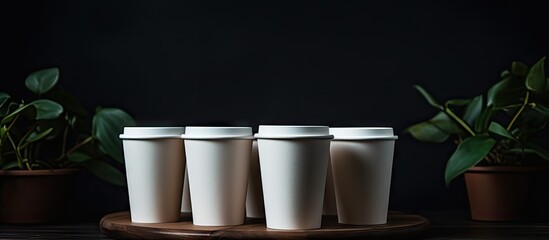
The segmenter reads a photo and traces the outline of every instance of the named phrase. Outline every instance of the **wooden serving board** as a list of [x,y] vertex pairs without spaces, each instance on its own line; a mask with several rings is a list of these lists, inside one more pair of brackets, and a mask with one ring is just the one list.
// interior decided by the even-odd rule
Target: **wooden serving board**
[[335,239],[339,238],[352,239],[409,239],[420,235],[429,229],[430,224],[428,220],[422,216],[409,214],[393,213],[389,214],[388,223],[383,225],[367,226],[359,226],[338,224],[336,216],[323,216],[322,226],[320,229],[306,230],[275,230],[266,228],[265,219],[247,219],[243,225],[234,226],[210,227],[196,226],[192,224],[192,219],[190,214],[182,214],[180,222],[171,223],[151,224],[131,223],[129,212],[119,212],[106,215],[100,220],[100,226],[103,233],[110,237],[120,239]]

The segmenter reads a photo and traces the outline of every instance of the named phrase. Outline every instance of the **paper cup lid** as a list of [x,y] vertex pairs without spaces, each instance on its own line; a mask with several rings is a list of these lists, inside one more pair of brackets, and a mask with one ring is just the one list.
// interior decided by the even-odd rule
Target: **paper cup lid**
[[180,136],[185,139],[216,139],[233,138],[237,138],[252,139],[253,138],[252,134],[253,134],[251,127],[221,127],[193,126],[189,127],[186,127],[186,133]]
[[331,127],[329,130],[330,134],[334,134],[334,140],[366,140],[370,139],[389,140],[395,140],[399,137],[394,135],[393,128],[389,127]]
[[260,125],[258,132],[255,137],[260,139],[263,138],[330,138],[334,138],[329,132],[329,126],[301,126],[279,125]]
[[121,139],[146,139],[167,138],[180,138],[181,134],[185,132],[185,127],[124,127],[124,133],[119,135]]

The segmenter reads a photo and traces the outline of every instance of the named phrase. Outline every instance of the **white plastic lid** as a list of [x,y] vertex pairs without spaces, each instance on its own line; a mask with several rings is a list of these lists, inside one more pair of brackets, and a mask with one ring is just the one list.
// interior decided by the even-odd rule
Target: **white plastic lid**
[[124,127],[124,132],[118,136],[122,139],[147,139],[168,138],[180,138],[181,134],[185,133],[185,127]]
[[399,137],[394,135],[393,128],[389,127],[331,127],[329,130],[330,134],[334,134],[334,140],[367,140],[371,139],[388,140],[395,140]]
[[329,126],[311,126],[303,125],[299,126],[285,125],[260,125],[258,132],[255,137],[260,139],[263,138],[328,138],[330,139],[334,137],[329,133]]
[[253,134],[251,127],[219,127],[197,126],[186,127],[186,133],[180,136],[185,139],[217,139],[236,138],[253,139],[252,133]]

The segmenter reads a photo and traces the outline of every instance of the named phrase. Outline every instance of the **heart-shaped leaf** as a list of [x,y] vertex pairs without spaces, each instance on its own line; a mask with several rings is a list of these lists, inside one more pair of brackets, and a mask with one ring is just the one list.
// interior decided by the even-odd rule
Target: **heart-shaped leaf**
[[31,143],[39,140],[45,137],[53,131],[53,128],[49,128],[44,131],[40,132],[32,132],[25,140],[26,142]]
[[29,104],[32,105],[36,108],[36,120],[49,119],[55,119],[59,117],[63,111],[63,107],[59,104],[53,101],[45,99],[41,99],[33,101]]
[[547,82],[545,78],[544,65],[545,57],[541,58],[536,64],[533,65],[529,72],[527,77],[526,78],[526,88],[531,91],[538,93],[540,93],[544,92],[545,88],[546,88]]
[[122,133],[125,126],[134,126],[135,122],[131,116],[122,110],[114,108],[105,108],[100,110],[94,115],[92,126],[92,135],[100,142],[100,149],[104,150],[109,155],[119,162],[123,162],[123,158],[122,145],[118,135]]
[[476,165],[490,152],[496,141],[488,136],[482,135],[476,135],[471,137],[466,138],[457,148],[448,161],[446,166],[445,175],[445,180],[447,187],[452,180],[463,173],[468,169]]
[[34,72],[29,75],[26,79],[25,84],[28,89],[33,92],[40,95],[49,91],[55,86],[58,81],[59,75],[59,68],[48,68],[50,69],[45,69]]
[[15,110],[3,118],[1,122],[0,121],[0,125],[3,125],[9,122],[14,119],[17,115],[29,109],[32,106],[29,104],[20,106]]

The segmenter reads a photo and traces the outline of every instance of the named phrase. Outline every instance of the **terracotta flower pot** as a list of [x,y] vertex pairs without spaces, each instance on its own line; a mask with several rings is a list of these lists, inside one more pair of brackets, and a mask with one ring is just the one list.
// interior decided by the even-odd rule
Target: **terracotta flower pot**
[[54,170],[14,170],[0,171],[0,222],[9,223],[50,223],[58,221],[63,212],[63,208],[66,206],[67,200],[72,189],[73,177],[80,169],[56,169]]
[[532,197],[537,174],[548,168],[544,167],[501,166],[500,166],[478,166],[470,169],[465,173],[465,177],[469,199],[472,220],[491,221],[508,221],[524,219],[528,213],[529,207],[532,203],[533,197]]

